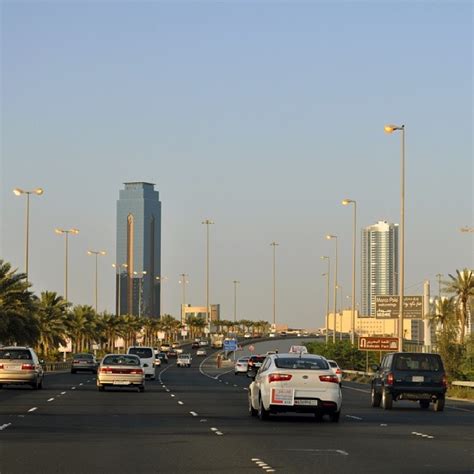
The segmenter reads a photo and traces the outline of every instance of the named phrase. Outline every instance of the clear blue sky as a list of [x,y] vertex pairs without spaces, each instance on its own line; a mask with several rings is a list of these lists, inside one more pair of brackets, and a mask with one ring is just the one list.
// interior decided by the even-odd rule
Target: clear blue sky
[[473,264],[473,235],[459,233],[460,226],[473,224],[472,75],[473,14],[471,2],[189,2],[2,2],[2,7],[1,256],[22,270],[24,263],[24,201],[12,195],[12,188],[45,187],[45,196],[32,199],[30,276],[36,291],[47,289],[63,292],[63,239],[54,234],[54,227],[78,227],[81,233],[70,241],[70,299],[75,303],[93,304],[93,258],[86,255],[87,248],[108,250],[100,264],[100,309],[114,310],[115,204],[123,181],[143,180],[156,183],[163,203],[162,242],[165,311],[177,316],[180,297],[179,273],[189,273],[189,303],[205,303],[205,217],[215,220],[211,236],[211,300],[221,303],[223,318],[233,317],[233,279],[239,280],[239,318],[272,319],[272,240],[277,241],[278,321],[310,327],[322,326],[326,294],[321,255],[333,255],[333,245],[324,239],[326,232],[340,235],[340,272],[344,295],[350,294],[352,211],[339,203],[346,196],[358,201],[360,228],[383,219],[399,223],[399,136],[383,134],[384,123],[405,123],[407,132],[406,278],[407,292],[420,293],[422,281]]

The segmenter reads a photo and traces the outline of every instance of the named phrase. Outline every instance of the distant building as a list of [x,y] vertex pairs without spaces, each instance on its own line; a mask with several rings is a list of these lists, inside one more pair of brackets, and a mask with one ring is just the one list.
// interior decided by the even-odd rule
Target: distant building
[[[206,306],[200,306],[196,307],[189,305],[181,305],[181,322],[184,324],[187,318],[193,316],[201,318],[206,321],[206,317],[207,311]],[[210,304],[211,316],[211,321],[220,321],[220,304]]]
[[367,317],[375,317],[375,295],[398,295],[398,263],[399,259],[398,246],[399,237],[398,228],[398,224],[390,224],[384,221],[380,221],[376,224],[362,229],[361,270],[361,314]]
[[116,297],[118,314],[128,314],[150,316],[160,316],[160,310],[161,240],[161,204],[158,191],[154,190],[154,184],[143,182],[127,182],[124,189],[120,191],[119,198],[117,202],[117,218],[116,263],[120,271],[117,277]]

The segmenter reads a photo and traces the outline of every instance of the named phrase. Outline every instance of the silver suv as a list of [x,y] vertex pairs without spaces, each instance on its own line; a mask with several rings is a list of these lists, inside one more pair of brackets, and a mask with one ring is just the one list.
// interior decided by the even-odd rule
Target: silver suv
[[4,347],[0,348],[0,389],[5,384],[28,384],[34,389],[39,389],[43,388],[43,384],[44,372],[37,355],[34,350],[28,347],[15,346],[11,347]]

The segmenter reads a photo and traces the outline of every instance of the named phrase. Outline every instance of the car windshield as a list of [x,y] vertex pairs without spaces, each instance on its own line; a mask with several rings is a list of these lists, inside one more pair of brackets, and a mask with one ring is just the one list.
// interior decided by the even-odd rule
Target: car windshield
[[432,355],[422,354],[405,354],[401,355],[398,355],[395,362],[395,369],[398,370],[417,371],[422,370],[433,371],[438,372],[443,370],[440,360],[438,357]]
[[330,368],[327,361],[321,358],[309,358],[305,357],[295,358],[284,357],[275,359],[275,364],[277,368],[287,369],[306,370],[326,370]]
[[140,362],[138,358],[134,356],[126,355],[113,355],[109,356],[106,356],[103,361],[103,365],[126,365],[139,366]]
[[31,360],[32,358],[30,351],[25,349],[0,349],[0,359],[21,360]]
[[133,354],[138,356],[141,358],[152,358],[153,356],[153,352],[151,348],[135,347],[131,347],[128,352],[129,354]]

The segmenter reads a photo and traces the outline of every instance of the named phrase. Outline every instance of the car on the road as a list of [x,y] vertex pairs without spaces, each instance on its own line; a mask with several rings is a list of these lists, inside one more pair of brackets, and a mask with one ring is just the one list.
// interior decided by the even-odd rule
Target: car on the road
[[104,391],[106,387],[137,387],[141,393],[145,390],[145,373],[140,359],[137,355],[131,354],[107,354],[102,360],[99,366],[97,377],[97,386],[99,391]]
[[129,347],[127,353],[135,355],[140,358],[145,375],[146,378],[151,378],[153,381],[155,378],[155,360],[154,351],[153,347],[139,346],[133,346]]
[[308,353],[308,351],[306,347],[301,345],[292,345],[289,350],[290,353],[300,353],[304,354]]
[[191,354],[184,353],[177,356],[177,360],[176,365],[179,367],[191,367],[191,363],[192,359]]
[[155,355],[155,359],[158,358],[160,359],[162,364],[164,363],[167,364],[168,362],[168,358],[167,353],[163,352],[156,352]]
[[248,362],[250,358],[250,356],[245,356],[240,358],[235,362],[234,371],[234,375],[238,375],[242,373],[247,373],[248,367]]
[[192,345],[191,343],[191,348],[194,349],[196,349],[200,347],[200,345],[199,341],[193,341]]
[[244,336],[245,339],[248,339],[252,337],[253,336],[249,333],[245,333]]
[[342,371],[336,361],[328,359],[328,362],[331,368],[338,378],[340,384],[341,382],[342,384]]
[[200,347],[207,347],[209,344],[210,343],[206,340],[201,340],[199,343]]
[[323,415],[328,415],[331,421],[338,422],[340,417],[342,402],[342,395],[337,376],[333,372],[325,358],[318,355],[289,353],[287,354],[276,354],[268,356],[256,374],[254,380],[250,385],[248,393],[249,414],[253,416],[258,415],[261,420],[267,419],[269,415],[284,412],[297,412],[314,414],[317,420],[322,419]]
[[97,373],[98,363],[94,355],[89,353],[80,353],[74,355],[71,365],[71,374],[75,374],[77,372],[82,371],[86,371],[94,373]]
[[252,374],[258,370],[267,356],[265,355],[253,355],[249,357],[247,367],[247,374],[249,377],[253,376]]
[[171,349],[171,345],[168,343],[165,342],[160,345],[160,351],[163,352],[167,352]]
[[162,360],[156,352],[154,356],[155,357],[154,360],[153,365],[154,363],[155,368],[158,367],[160,367],[162,364]]
[[386,354],[383,358],[381,365],[372,367],[375,372],[371,382],[371,406],[376,407],[381,405],[385,409],[391,409],[394,401],[407,400],[418,402],[422,409],[427,409],[432,402],[435,411],[443,411],[445,403],[445,396],[447,388],[447,381],[442,359],[439,354],[429,353],[420,353],[398,352]]
[[269,333],[269,335],[270,338],[275,338],[276,336],[277,335],[273,332]]
[[177,351],[174,349],[170,349],[167,353],[168,358],[176,358],[178,355]]
[[42,389],[44,374],[43,368],[37,355],[32,348],[24,346],[19,346],[9,347],[0,347],[0,389],[3,385],[10,384],[25,384],[29,385],[34,389]]
[[196,356],[207,356],[207,350],[203,348],[199,348],[196,352]]

